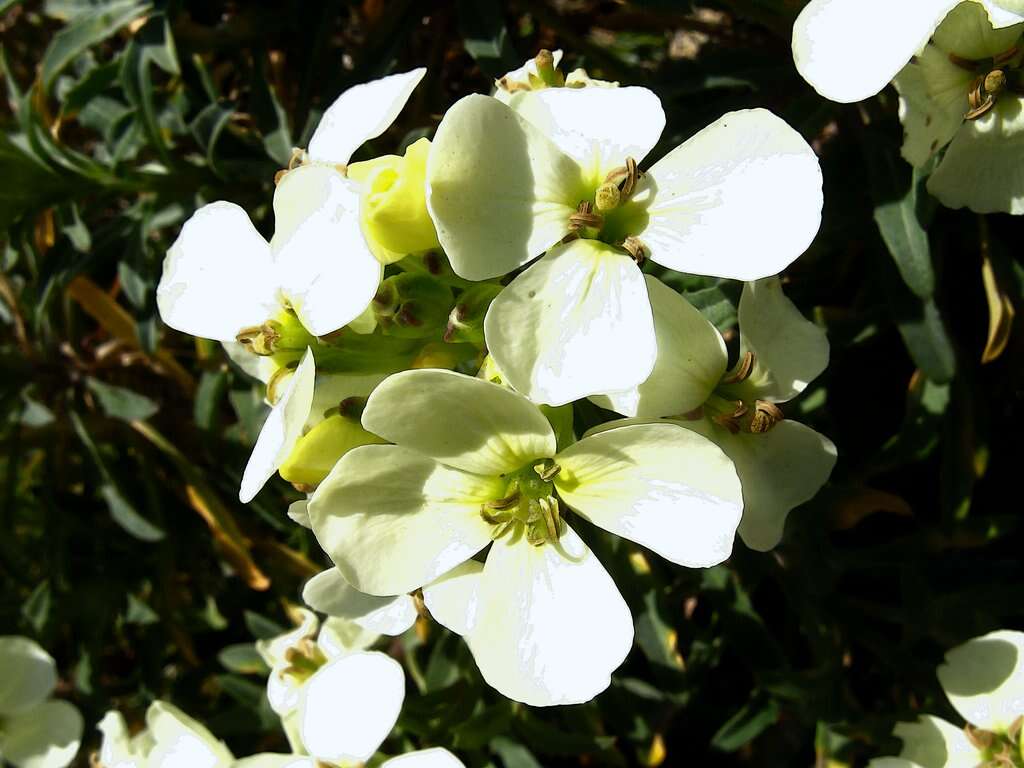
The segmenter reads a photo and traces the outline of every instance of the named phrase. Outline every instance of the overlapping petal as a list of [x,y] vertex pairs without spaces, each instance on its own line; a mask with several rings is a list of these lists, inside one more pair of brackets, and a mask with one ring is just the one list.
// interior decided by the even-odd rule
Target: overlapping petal
[[505,696],[535,706],[583,703],[608,687],[611,672],[621,664],[632,646],[633,630],[631,614],[608,573],[574,531],[567,527],[557,545],[529,546],[521,541],[497,540],[489,553],[480,584],[480,595],[476,617],[465,638],[485,680]]
[[234,757],[223,742],[219,740],[203,725],[169,703],[157,701],[150,706],[146,714],[146,724],[155,742],[148,756],[148,765],[160,768],[228,768],[234,763]]
[[400,665],[388,656],[378,652],[358,652],[335,659],[315,672],[303,688],[299,708],[299,731],[305,749],[318,759],[343,764],[348,761],[363,762],[372,755],[387,736],[397,720],[405,694],[404,674]]
[[783,120],[763,108],[728,113],[661,158],[648,172],[634,198],[639,205],[647,202],[648,225],[637,235],[649,249],[650,259],[678,271],[753,281],[780,272],[805,250],[819,229],[823,199],[821,171],[816,156],[805,140]]
[[245,211],[233,203],[219,201],[202,207],[188,220],[165,256],[161,278],[157,287],[157,305],[163,322],[177,330],[197,336],[232,343],[241,329],[261,324],[278,309],[276,276],[273,269],[270,247],[253,226]]
[[554,249],[510,283],[493,302],[485,318],[485,337],[492,357],[508,383],[535,402],[560,406],[586,396],[636,387],[650,375],[658,354],[651,307],[642,273],[630,257],[598,241],[580,239]]
[[719,382],[727,367],[727,351],[722,337],[711,323],[683,297],[653,276],[646,275],[645,279],[652,310],[656,337],[657,357],[653,371],[643,383],[631,389],[591,397],[592,402],[628,417],[657,417],[684,414],[703,404]]
[[267,481],[288,457],[302,433],[312,403],[315,378],[315,365],[312,351],[308,349],[292,375],[278,401],[271,410],[261,430],[243,474],[238,498],[244,503],[251,501]]
[[924,714],[915,722],[898,723],[894,729],[894,734],[904,742],[900,757],[927,768],[975,768],[983,762],[983,756],[967,737],[964,730],[940,718]]
[[1005,52],[1014,47],[1024,30],[1024,25],[1019,24],[1024,18],[1009,12],[988,0],[983,2],[962,2],[949,12],[935,31],[932,42],[944,52],[953,54],[963,59],[974,61],[984,60]]
[[83,719],[77,708],[65,701],[54,700],[42,703],[29,710],[4,719],[3,730],[0,734],[0,754],[4,760],[19,768],[62,768],[71,763],[78,751],[83,730]]
[[355,150],[368,140],[379,136],[392,124],[425,74],[427,69],[421,67],[404,73],[395,74],[351,87],[342,93],[324,113],[309,143],[308,152],[310,159],[316,162],[344,165],[348,163]]
[[57,681],[56,667],[53,659],[36,641],[20,636],[1,636],[0,644],[0,718],[29,710],[44,702],[53,691]]
[[573,510],[600,527],[649,548],[677,564],[700,568],[720,563],[730,555],[743,508],[741,485],[731,461],[714,442],[671,423],[631,424],[590,434],[555,457],[562,471],[553,479],[559,495]]
[[465,768],[464,764],[446,749],[440,748],[427,749],[406,754],[386,761],[382,764],[380,768]]
[[471,474],[457,470],[400,446],[363,446],[345,455],[311,497],[308,507],[312,527],[322,548],[328,553],[346,581],[360,591],[376,595],[400,595],[427,584],[481,550],[490,539],[490,527],[480,515],[480,504],[503,496],[506,484],[501,478]]
[[921,53],[897,75],[893,83],[900,94],[900,119],[904,128],[903,157],[914,166],[922,166],[934,154],[950,142],[964,121],[964,116],[969,108],[967,96],[974,76],[971,72],[953,63],[946,54],[934,45],[927,45]]
[[738,309],[738,318],[741,340],[741,354],[750,351],[755,357],[755,372],[745,385],[756,393],[757,398],[777,402],[785,402],[802,392],[808,384],[826,369],[829,358],[829,345],[824,329],[804,318],[792,301],[784,295],[779,278],[770,278],[745,284]]
[[438,238],[457,274],[466,279],[481,280],[503,275],[530,261],[560,240],[568,232],[568,220],[580,201],[590,196],[584,187],[580,166],[534,126],[500,101],[481,95],[468,95],[451,107],[445,115],[434,138],[427,168],[427,205],[436,227]]
[[393,597],[378,597],[359,592],[347,582],[335,567],[319,573],[307,582],[303,589],[302,600],[313,609],[331,616],[347,619],[372,632],[389,635],[400,635],[414,624],[417,614],[411,597],[404,595]]
[[538,408],[523,396],[491,382],[442,369],[420,369],[393,374],[378,386],[368,399],[362,418],[363,427],[377,435],[455,468],[478,474],[497,475],[517,470],[534,459],[553,456],[556,450],[555,437],[550,425]]
[[479,590],[484,564],[476,560],[468,560],[429,584],[423,587],[424,603],[434,619],[450,630],[464,636],[476,620]]
[[889,0],[810,0],[794,23],[792,42],[795,64],[801,75],[825,98],[840,102],[859,101],[880,92],[925,44],[944,17],[961,0],[915,0],[911,2],[893,2]]
[[373,255],[362,234],[359,216],[359,186],[328,166],[307,164],[288,172],[277,185],[274,197],[275,233],[271,243],[275,272],[283,295],[294,309],[305,328],[314,335],[321,336],[338,329],[360,316],[377,291],[384,269]]
[[940,683],[950,702],[967,722],[981,729],[997,733],[1005,733],[1015,721],[1024,714],[1024,633],[1010,630],[999,630],[971,640],[949,651],[937,671]]
[[508,105],[554,142],[560,149],[578,162],[586,177],[596,184],[600,183],[608,172],[622,165],[628,156],[640,163],[656,144],[665,126],[665,116],[660,100],[652,91],[641,87],[616,88],[555,88],[513,93]]

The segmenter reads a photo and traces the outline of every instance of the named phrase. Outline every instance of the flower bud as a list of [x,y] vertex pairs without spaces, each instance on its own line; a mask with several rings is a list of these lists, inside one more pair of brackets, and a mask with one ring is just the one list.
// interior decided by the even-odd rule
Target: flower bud
[[378,324],[385,334],[405,338],[421,338],[440,335],[446,324],[453,301],[452,290],[425,274],[401,273],[383,281],[373,301],[373,305]]
[[279,473],[286,481],[301,485],[315,486],[323,480],[341,457],[353,448],[364,445],[386,443],[382,439],[362,428],[358,420],[354,420],[339,412],[330,416],[315,426],[299,439],[291,453],[279,469]]
[[483,323],[487,311],[492,301],[501,292],[501,286],[489,283],[481,283],[465,291],[459,296],[455,306],[450,312],[444,338],[445,342],[467,342],[482,347],[484,343]]
[[434,226],[426,207],[426,163],[430,148],[429,139],[422,138],[408,147],[403,157],[389,155],[350,165],[348,169],[348,176],[362,184],[360,219],[363,232],[375,256],[384,263],[393,263],[409,254],[440,247]]

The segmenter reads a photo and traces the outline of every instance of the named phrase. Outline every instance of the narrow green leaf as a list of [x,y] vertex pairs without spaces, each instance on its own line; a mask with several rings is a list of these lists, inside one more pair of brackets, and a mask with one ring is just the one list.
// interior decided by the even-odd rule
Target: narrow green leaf
[[914,170],[908,189],[902,197],[877,204],[874,210],[874,219],[889,251],[906,285],[920,298],[925,299],[934,294],[935,278],[927,233],[919,218],[919,196],[924,180],[919,171]]
[[511,46],[504,19],[505,9],[497,0],[460,0],[457,4],[459,22],[465,48],[485,73],[496,80],[507,72],[522,65]]
[[89,376],[86,380],[86,385],[95,396],[101,408],[107,416],[125,421],[146,420],[159,410],[159,406],[152,400],[129,389],[105,383]]
[[734,752],[752,740],[777,721],[779,714],[777,703],[756,693],[753,698],[729,719],[712,738],[712,746],[726,752]]
[[499,737],[492,740],[490,745],[492,749],[499,757],[506,768],[543,768],[526,747],[505,737]]
[[265,675],[270,671],[253,643],[242,643],[225,647],[218,654],[218,659],[223,666],[230,671],[242,674]]
[[949,382],[955,374],[956,360],[952,342],[948,334],[937,306],[932,299],[920,303],[919,313],[897,319],[898,329],[914,362],[930,380],[939,384]]
[[100,487],[99,493],[106,503],[113,519],[125,531],[136,538],[148,542],[154,542],[162,540],[165,535],[164,531],[142,517],[114,484],[108,483]]
[[41,633],[46,625],[49,617],[52,605],[52,593],[49,580],[43,580],[36,587],[22,606],[21,613],[35,631],[37,633]]

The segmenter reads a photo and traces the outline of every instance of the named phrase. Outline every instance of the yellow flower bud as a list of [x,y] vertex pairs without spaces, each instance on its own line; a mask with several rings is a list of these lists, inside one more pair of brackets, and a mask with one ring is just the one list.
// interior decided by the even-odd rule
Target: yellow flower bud
[[370,444],[383,444],[387,442],[361,428],[358,421],[336,413],[318,424],[298,440],[294,449],[279,469],[280,476],[288,482],[303,485],[317,485],[324,479],[340,458],[352,448]]
[[424,137],[408,147],[403,157],[388,155],[348,166],[348,176],[362,184],[361,213],[362,229],[376,257],[384,263],[391,263],[409,254],[440,247],[434,227],[427,210],[425,199],[427,157],[430,149],[430,141]]

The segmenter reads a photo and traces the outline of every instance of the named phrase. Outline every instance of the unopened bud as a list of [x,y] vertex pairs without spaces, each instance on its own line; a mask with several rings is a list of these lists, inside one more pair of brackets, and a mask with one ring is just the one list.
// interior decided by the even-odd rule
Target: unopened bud
[[453,301],[452,290],[426,274],[403,273],[389,278],[382,283],[374,302],[374,310],[379,326],[385,334],[406,338],[421,338],[440,335],[446,325]]
[[537,76],[541,82],[542,86],[551,87],[559,87],[563,86],[565,82],[564,77],[560,71],[555,67],[554,57],[551,51],[543,48],[536,56],[534,60],[537,71]]
[[450,312],[443,340],[450,343],[467,342],[480,346],[484,344],[483,327],[484,318],[491,303],[501,291],[501,286],[489,283],[481,283],[467,290],[460,295],[455,306]]
[[[342,402],[339,412],[325,419],[311,429],[297,441],[295,447],[278,470],[281,477],[294,484],[317,486],[337,463],[350,449],[364,445],[385,443],[380,438],[362,428],[357,415],[354,419],[345,412],[347,400]],[[353,401],[366,401],[362,398],[349,398]]]

